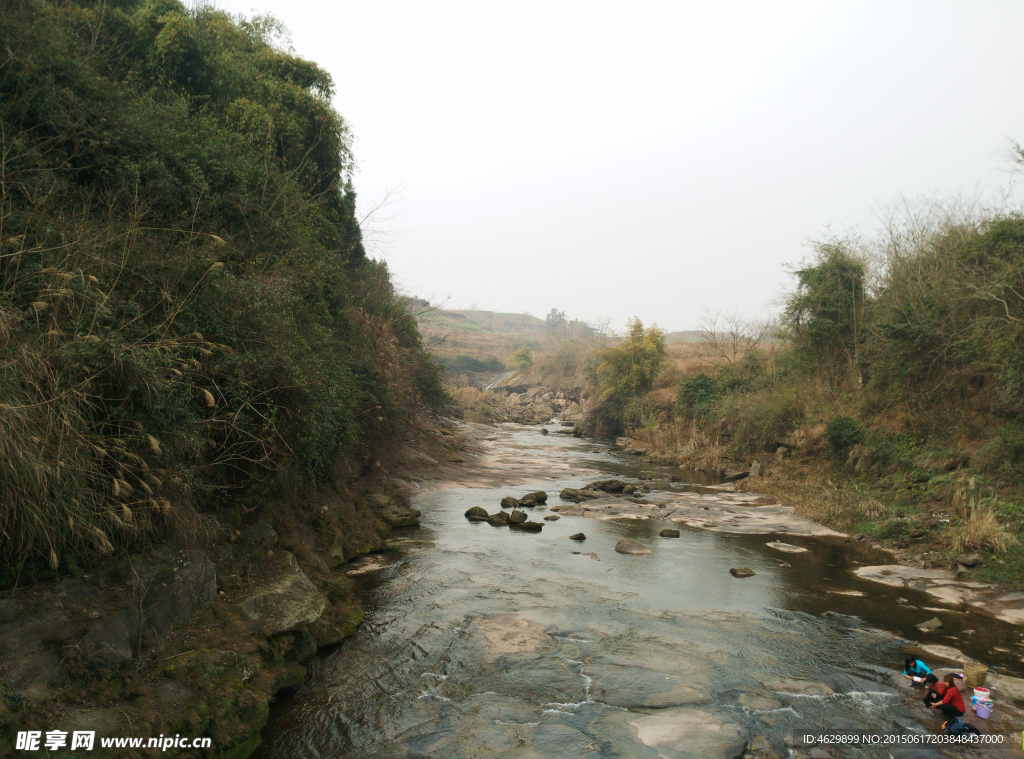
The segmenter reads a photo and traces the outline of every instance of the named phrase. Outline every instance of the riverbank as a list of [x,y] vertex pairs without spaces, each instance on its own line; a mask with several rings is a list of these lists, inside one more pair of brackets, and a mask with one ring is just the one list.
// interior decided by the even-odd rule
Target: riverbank
[[[456,464],[474,444],[470,437],[453,435],[450,422],[424,419],[398,453],[356,478],[339,473],[333,485],[243,512],[236,524],[220,522],[205,540],[179,544],[159,543],[144,550],[94,561],[52,581],[4,590],[0,602],[0,755],[13,754],[18,731],[91,730],[99,737],[177,735],[211,738],[212,750],[168,752],[173,756],[245,758],[257,747],[275,692],[301,682],[307,672],[301,663],[352,634],[364,617],[345,572],[354,559],[391,550],[387,540],[392,531],[418,523],[419,512],[408,507],[401,480],[388,472],[417,478],[420,471]],[[147,756],[147,752],[127,749],[118,756]]]

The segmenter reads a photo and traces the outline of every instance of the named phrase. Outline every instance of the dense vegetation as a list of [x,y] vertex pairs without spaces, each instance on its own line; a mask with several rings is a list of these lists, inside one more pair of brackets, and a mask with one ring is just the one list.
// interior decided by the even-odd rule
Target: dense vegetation
[[367,259],[356,219],[349,128],[331,106],[333,83],[325,70],[280,48],[278,25],[270,19],[238,20],[212,9],[189,11],[177,0],[121,0],[117,2],[14,0],[0,11],[0,423],[0,552],[11,565],[41,559],[54,568],[85,554],[118,550],[168,528],[194,537],[209,529],[208,513],[256,509],[268,498],[327,480],[337,469],[358,474],[410,421],[422,404],[444,402],[436,368],[422,348],[414,317],[394,293],[385,264]]
[[[804,513],[847,530],[864,531],[907,548],[942,556],[968,549],[992,550],[1004,558],[977,571],[984,576],[1010,578],[1024,569],[1024,469],[1024,217],[1012,212],[980,214],[949,206],[914,207],[892,218],[879,240],[831,239],[815,245],[812,258],[794,271],[795,286],[786,299],[778,329],[705,333],[703,344],[680,349],[644,393],[622,394],[631,400],[613,405],[602,400],[590,415],[591,430],[609,435],[620,430],[641,441],[653,455],[702,468],[721,469],[756,459],[773,460],[778,447],[787,447],[790,456],[769,468],[778,474],[753,486],[802,505]],[[604,400],[619,383],[604,381]]]

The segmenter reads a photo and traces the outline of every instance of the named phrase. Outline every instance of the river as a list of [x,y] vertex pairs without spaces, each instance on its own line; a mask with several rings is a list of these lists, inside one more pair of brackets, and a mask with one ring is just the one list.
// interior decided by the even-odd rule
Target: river
[[[922,593],[883,586],[852,576],[851,569],[866,563],[886,563],[886,557],[850,540],[786,535],[784,541],[807,551],[784,553],[767,545],[779,536],[725,533],[682,527],[679,539],[658,537],[667,521],[563,516],[534,534],[467,520],[462,514],[473,505],[495,512],[502,497],[542,489],[549,493],[548,505],[533,510],[531,520],[552,514],[562,487],[579,487],[599,477],[646,478],[664,492],[708,493],[709,480],[695,473],[645,464],[602,443],[508,425],[495,433],[497,447],[512,474],[524,461],[554,476],[490,488],[460,487],[423,491],[412,502],[423,513],[421,525],[396,536],[400,549],[357,575],[367,619],[354,636],[311,661],[307,681],[278,698],[257,756],[263,759],[371,759],[397,757],[639,757],[732,759],[747,750],[751,755],[861,757],[1020,756],[1020,733],[1008,736],[1018,748],[988,749],[901,747],[793,749],[794,738],[807,732],[853,729],[931,736],[940,724],[897,673],[922,620],[938,615],[944,624],[927,642],[955,646],[1012,676],[1021,674],[1021,628],[938,604]],[[613,546],[627,536],[653,549],[649,555],[619,555]],[[755,576],[739,580],[728,572],[731,567],[750,567]],[[568,539],[582,531],[585,542]]]

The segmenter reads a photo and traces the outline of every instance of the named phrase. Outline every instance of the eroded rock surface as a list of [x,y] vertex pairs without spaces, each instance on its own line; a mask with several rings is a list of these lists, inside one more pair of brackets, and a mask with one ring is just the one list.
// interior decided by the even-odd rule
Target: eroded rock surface
[[298,565],[291,552],[284,552],[279,561],[278,573],[272,580],[252,590],[238,605],[240,611],[259,626],[265,635],[275,635],[293,630],[317,620],[327,607],[323,596]]

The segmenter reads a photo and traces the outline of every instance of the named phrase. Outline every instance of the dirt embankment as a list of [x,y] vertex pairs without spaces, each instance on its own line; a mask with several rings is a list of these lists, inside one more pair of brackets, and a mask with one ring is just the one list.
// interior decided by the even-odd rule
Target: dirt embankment
[[418,523],[419,512],[408,508],[404,492],[421,473],[447,471],[482,447],[482,433],[456,435],[451,422],[426,421],[392,460],[379,462],[361,477],[339,479],[329,487],[263,506],[251,513],[240,508],[233,526],[222,514],[213,542],[191,545],[157,544],[134,554],[114,557],[55,580],[0,591],[0,755],[13,755],[18,731],[95,731],[96,738],[171,735],[211,737],[212,749],[167,751],[168,756],[245,758],[257,748],[274,693],[305,679],[304,661],[353,633],[364,617],[353,594],[355,585],[347,575],[355,558],[390,549],[386,541],[391,530]]

